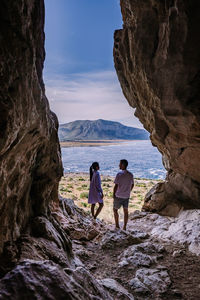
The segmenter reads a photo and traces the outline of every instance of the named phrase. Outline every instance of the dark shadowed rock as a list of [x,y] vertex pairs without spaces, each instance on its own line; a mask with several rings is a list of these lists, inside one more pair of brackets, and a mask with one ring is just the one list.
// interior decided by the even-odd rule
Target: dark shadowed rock
[[[101,284],[92,273],[98,266],[96,261],[85,269],[83,263],[91,255],[90,248],[84,250],[83,244],[95,238],[94,246],[101,252],[98,258],[101,262],[105,249],[109,255],[115,249],[119,250],[114,257],[107,257],[106,272],[108,268],[107,262],[112,261],[117,269],[120,246],[141,245],[128,250],[127,255],[141,253],[140,257],[142,269],[137,270],[129,279],[124,284],[128,290],[128,283],[134,292],[148,293],[156,296],[167,291],[171,282],[167,270],[158,265],[151,269],[143,268],[145,256],[157,256],[149,245],[142,242],[149,235],[136,229],[136,222],[142,222],[144,230],[158,237],[178,240],[190,244],[190,250],[199,254],[199,215],[195,212],[183,213],[181,218],[172,220],[153,214],[134,214],[135,219],[130,232],[113,232],[108,230],[105,236],[100,222],[94,225],[84,212],[74,206],[72,201],[58,198],[58,183],[62,173],[61,156],[57,133],[58,123],[55,114],[50,111],[45,92],[42,76],[44,57],[44,0],[2,0],[0,6],[0,128],[1,132],[0,143],[0,300],[52,299],[109,300],[114,299],[106,289],[111,289],[111,295],[129,296],[122,286],[108,276],[103,275],[104,282]],[[115,64],[124,92],[130,104],[136,108],[136,114],[151,133],[151,139],[163,154],[163,160],[168,172],[167,181],[156,189],[156,193],[150,193],[147,202],[152,203],[153,195],[157,193],[159,199],[153,209],[160,211],[176,201],[187,207],[199,207],[199,184],[200,180],[199,165],[199,59],[199,2],[192,0],[164,1],[148,0],[121,0],[124,23],[124,29],[115,33]],[[82,261],[72,252],[72,239],[74,244],[84,240],[77,252]],[[173,251],[175,258],[182,253]]]
[[2,0],[0,6],[0,39],[1,43],[0,52],[0,145],[0,180],[1,184],[0,197],[0,299],[107,299],[111,299],[108,293],[103,288],[82,265],[81,261],[73,255],[70,237],[77,233],[76,229],[83,227],[81,233],[84,238],[91,239],[98,234],[93,225],[89,226],[90,220],[83,221],[85,216],[73,206],[58,201],[58,184],[63,172],[60,149],[57,132],[58,128],[58,121],[56,115],[50,111],[49,104],[45,94],[42,72],[45,55],[44,46],[44,0],[16,1]]
[[124,231],[109,231],[107,232],[106,232],[101,241],[101,245],[102,249],[111,249],[115,247],[125,246],[129,246],[129,245],[141,243],[142,241],[143,235],[141,238],[141,235],[136,233],[134,234],[128,233]]
[[[166,207],[169,203],[178,202],[186,208],[200,208],[200,103],[199,99],[200,95],[200,36],[197,29],[200,25],[200,2],[196,0],[165,1],[147,0],[121,0],[121,6],[123,21],[123,29],[115,32],[114,56],[115,66],[123,92],[130,105],[136,109],[135,114],[150,133],[151,141],[163,155],[163,163],[168,172],[166,180],[162,186],[161,193],[157,191],[145,200],[152,201],[158,205],[153,205],[154,210],[159,211]],[[152,206],[145,203],[145,209],[151,210]]]
[[22,1],[2,0],[0,6],[0,38],[1,42],[0,57],[0,129],[1,133],[0,140],[0,180],[1,184],[0,195],[0,229],[0,253],[5,242],[17,239],[25,228],[29,221],[30,217],[42,214],[47,216],[49,209],[49,203],[58,199],[58,183],[62,173],[62,165],[61,161],[60,148],[57,135],[58,123],[56,115],[50,111],[48,101],[45,95],[45,91],[42,76],[43,63],[45,55],[44,48],[44,4],[42,0]]
[[57,299],[61,300],[70,299],[84,300],[105,299],[111,300],[112,299],[100,283],[92,277],[88,271],[83,268],[79,267],[73,270],[71,269],[62,269],[57,265],[49,261],[38,261],[28,260],[22,262],[14,269],[5,276],[0,282],[0,299],[4,300],[9,299],[21,300],[36,299],[47,299],[52,300]]
[[107,289],[111,292],[115,299],[122,300],[134,300],[134,297],[122,286],[115,280],[111,278],[106,278],[98,281]]
[[75,205],[73,200],[69,199],[65,199],[61,197],[59,197],[59,206],[55,206],[53,210],[52,214],[57,221],[62,227],[67,234],[73,239],[78,240],[90,240],[94,239],[97,235],[99,235],[101,227],[101,222],[98,226],[98,223],[94,224],[92,219],[88,217],[88,216],[83,210],[79,208]]

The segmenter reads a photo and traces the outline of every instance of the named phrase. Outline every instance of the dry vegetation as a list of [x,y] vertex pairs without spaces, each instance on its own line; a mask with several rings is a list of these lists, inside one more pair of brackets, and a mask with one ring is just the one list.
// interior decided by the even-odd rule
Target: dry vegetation
[[[59,191],[62,197],[73,199],[76,205],[81,208],[85,210],[86,212],[90,213],[90,205],[87,201],[89,189],[89,178],[88,174],[80,173],[70,173],[65,175],[60,182]],[[145,194],[159,181],[155,180],[143,179],[135,178],[135,185],[133,190],[131,194],[129,205],[129,211],[132,212],[139,209],[140,210],[143,204]],[[112,210],[113,200],[112,195],[114,183],[114,177],[108,176],[101,176],[102,183],[102,187],[104,192],[104,207],[99,217],[100,219],[105,221],[109,223],[113,223],[113,214]],[[123,218],[122,207],[119,212],[121,220]]]

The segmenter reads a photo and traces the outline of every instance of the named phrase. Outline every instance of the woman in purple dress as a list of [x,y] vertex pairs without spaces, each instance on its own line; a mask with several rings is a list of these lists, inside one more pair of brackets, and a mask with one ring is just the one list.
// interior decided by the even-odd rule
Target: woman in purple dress
[[[91,210],[92,216],[93,216],[95,220],[103,208],[103,191],[101,187],[101,181],[99,171],[98,173],[99,167],[99,163],[94,161],[90,168],[90,186],[88,199],[88,203],[91,204]],[[97,210],[96,213],[94,212],[96,203],[100,204]]]

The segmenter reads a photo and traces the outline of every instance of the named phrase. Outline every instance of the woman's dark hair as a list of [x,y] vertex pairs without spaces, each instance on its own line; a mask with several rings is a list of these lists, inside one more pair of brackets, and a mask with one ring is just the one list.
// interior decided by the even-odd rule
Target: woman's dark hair
[[93,162],[91,166],[90,167],[90,182],[92,179],[93,173],[98,167],[99,169],[99,163],[97,162]]

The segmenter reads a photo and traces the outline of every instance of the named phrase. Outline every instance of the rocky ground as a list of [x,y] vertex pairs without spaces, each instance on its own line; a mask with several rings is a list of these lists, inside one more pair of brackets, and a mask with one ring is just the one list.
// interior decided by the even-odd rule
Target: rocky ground
[[[74,241],[73,246],[74,250],[93,275],[96,277],[111,294],[114,299],[188,299],[199,299],[200,281],[199,275],[200,273],[200,258],[196,255],[191,253],[188,249],[189,239],[183,243],[177,243],[169,239],[164,240],[156,237],[152,232],[155,221],[165,221],[166,217],[161,217],[155,214],[142,213],[137,211],[131,216],[127,232],[121,231],[116,231],[110,226],[103,226],[100,234],[93,241],[81,243]],[[101,223],[97,223],[96,227],[102,226]],[[147,220],[148,227],[143,225]],[[180,231],[180,227],[176,229]],[[175,219],[170,222],[175,222]],[[165,228],[166,232],[169,229]]]
[[12,245],[8,244],[5,249],[3,259],[0,259],[0,299],[24,299],[56,299],[107,300],[112,299],[119,300],[133,299],[137,300],[164,299],[180,299],[195,300],[199,299],[200,283],[200,259],[199,255],[200,210],[183,211],[177,218],[169,218],[149,213],[139,211],[131,212],[127,231],[120,230],[116,231],[114,226],[99,220],[95,222],[86,212],[74,205],[73,200],[60,198],[59,203],[52,206],[52,215],[49,220],[42,216],[33,219],[28,230]]

